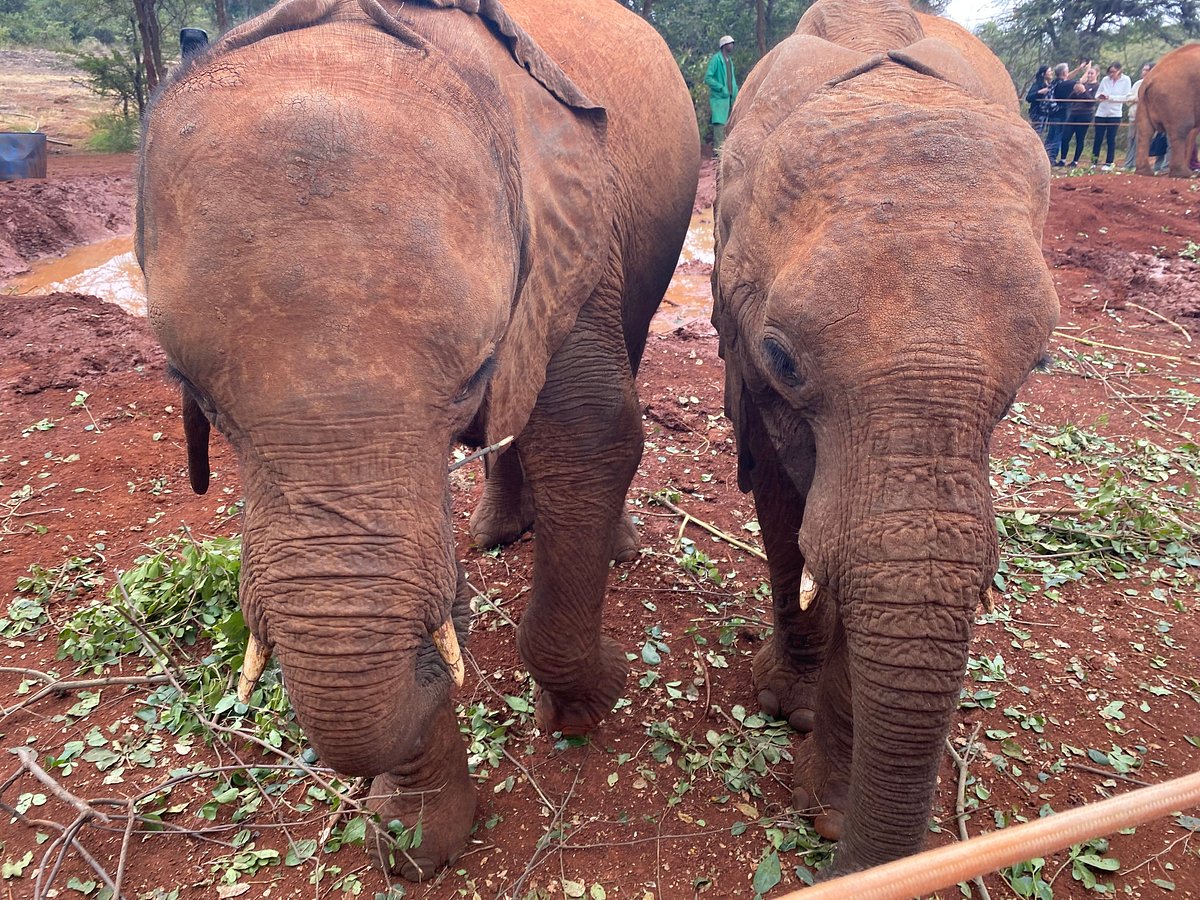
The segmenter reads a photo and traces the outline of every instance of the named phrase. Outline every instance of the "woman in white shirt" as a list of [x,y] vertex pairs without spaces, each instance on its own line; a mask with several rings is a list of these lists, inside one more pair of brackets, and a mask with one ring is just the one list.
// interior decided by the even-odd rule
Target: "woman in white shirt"
[[1102,142],[1106,144],[1106,159],[1105,170],[1112,170],[1114,160],[1116,132],[1122,118],[1123,104],[1132,92],[1132,86],[1129,77],[1123,74],[1121,64],[1113,61],[1108,68],[1106,76],[1101,80],[1096,92],[1096,98],[1100,100],[1094,121],[1093,166],[1098,164]]

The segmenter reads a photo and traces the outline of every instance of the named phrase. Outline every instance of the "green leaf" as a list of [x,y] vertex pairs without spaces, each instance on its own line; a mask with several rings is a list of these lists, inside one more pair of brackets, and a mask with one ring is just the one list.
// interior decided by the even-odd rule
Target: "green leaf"
[[21,877],[24,871],[33,859],[33,851],[28,851],[19,859],[12,862],[5,862],[0,865],[0,879],[7,880],[12,878]]
[[296,841],[290,846],[285,858],[285,865],[290,866],[296,866],[301,864],[314,856],[317,849],[317,841],[314,839],[305,839]]
[[593,884],[589,890],[589,895],[592,900],[606,900],[607,896],[605,888],[599,883]]
[[585,894],[585,885],[581,882],[575,881],[568,879],[564,879],[562,883],[564,893],[567,897],[574,898],[582,898]]
[[752,886],[756,893],[761,895],[766,893],[780,882],[782,876],[780,860],[777,852],[772,850],[760,861],[753,877]]
[[362,843],[365,838],[366,826],[366,819],[362,817],[356,817],[348,823],[343,831],[341,841],[342,845],[357,845]]

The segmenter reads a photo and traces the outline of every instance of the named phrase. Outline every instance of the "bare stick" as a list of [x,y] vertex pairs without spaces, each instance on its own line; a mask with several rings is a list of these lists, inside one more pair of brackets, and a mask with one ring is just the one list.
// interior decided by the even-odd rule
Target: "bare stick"
[[[967,823],[968,816],[965,805],[965,793],[970,761],[974,756],[976,746],[976,738],[982,723],[977,723],[961,755],[956,750],[947,736],[946,745],[959,770],[956,803],[956,817],[960,839],[964,842],[968,840]],[[990,896],[982,875],[976,875],[972,880],[978,889],[983,900],[990,900]]]
[[1176,322],[1151,309],[1131,301],[1125,300],[1125,306],[1133,307],[1154,317],[1170,325],[1181,332],[1189,344],[1193,341],[1189,332],[1183,326]]
[[145,676],[112,676],[103,678],[55,681],[49,684],[12,707],[0,710],[0,720],[32,704],[50,694],[90,688],[117,685],[148,685],[169,683],[170,679],[165,675],[147,675]]
[[115,881],[114,896],[119,899],[126,868],[130,843],[137,818],[135,814],[135,800],[131,798],[128,802],[128,810],[126,826],[122,841]]
[[650,501],[670,510],[683,518],[683,524],[680,532],[689,523],[693,523],[714,536],[764,561],[768,560],[765,552],[736,538],[708,523],[699,519],[666,498],[664,494],[660,492],[650,495]]
[[1145,787],[1150,786],[1150,783],[1118,773],[1110,772],[1085,765],[1068,761],[1064,763],[1065,767],[1071,769],[1088,773],[1106,778],[1113,778]]
[[83,816],[87,818],[95,817],[106,824],[111,822],[110,817],[105,814],[94,809],[90,804],[71,793],[64,788],[37,763],[35,751],[26,747],[17,747],[10,751],[20,760],[24,768],[40,782],[57,798],[74,809]]
[[478,459],[508,447],[514,441],[515,437],[510,435],[495,443],[479,450],[452,464],[448,467],[448,471],[452,472]]
[[1064,334],[1057,330],[1054,335],[1089,346],[1131,353],[1144,356],[1178,362],[1184,362],[1183,357],[1161,354],[1098,342],[1080,337]]

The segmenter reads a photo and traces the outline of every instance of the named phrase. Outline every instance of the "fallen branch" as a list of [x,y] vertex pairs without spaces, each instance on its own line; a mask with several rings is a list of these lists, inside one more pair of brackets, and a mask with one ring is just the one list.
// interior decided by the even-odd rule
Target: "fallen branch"
[[650,495],[651,502],[664,507],[682,518],[681,531],[690,523],[694,523],[710,534],[762,560],[767,561],[766,553],[760,549],[745,543],[712,525],[694,516],[668,499],[662,491]]
[[1061,338],[1073,341],[1089,346],[1129,353],[1144,356],[1178,362],[1184,362],[1183,357],[1162,354],[1099,342],[1080,337],[1064,334],[1055,329],[1054,334]]
[[516,439],[510,435],[495,443],[479,450],[452,464],[448,467],[448,471],[452,472],[476,460],[488,455],[499,451],[507,447]]
[[1180,331],[1183,335],[1188,343],[1192,343],[1192,338],[1189,332],[1183,326],[1176,322],[1151,309],[1131,301],[1126,300],[1125,305],[1139,310],[1161,320]]
[[1149,787],[1150,783],[1118,773],[1110,772],[1085,765],[1069,761],[1064,763],[1064,767],[1075,770],[1084,772],[1106,778],[1112,778],[1145,787]]
[[[965,794],[970,762],[974,757],[978,746],[976,739],[982,723],[977,723],[961,755],[955,749],[949,738],[946,739],[946,746],[958,768],[958,781],[956,803],[956,818],[960,840],[964,842],[969,840],[967,825],[968,814],[966,810]],[[982,876],[977,874],[972,880],[978,889],[982,900],[992,900]]]
[[[165,675],[148,675],[144,676],[114,676],[90,679],[54,681],[12,707],[0,710],[0,720],[34,703],[49,694],[99,687],[118,685],[148,685],[169,683],[170,679]],[[44,676],[31,670],[21,670],[28,673],[29,677]]]

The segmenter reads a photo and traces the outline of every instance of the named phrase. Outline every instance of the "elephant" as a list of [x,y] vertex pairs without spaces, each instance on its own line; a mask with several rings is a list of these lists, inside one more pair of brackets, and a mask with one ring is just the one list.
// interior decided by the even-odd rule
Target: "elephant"
[[1177,48],[1164,56],[1145,77],[1138,95],[1138,115],[1136,170],[1138,175],[1151,175],[1150,144],[1155,132],[1165,132],[1172,151],[1169,172],[1170,177],[1187,178],[1197,166],[1197,139],[1200,135],[1200,42]]
[[538,685],[536,720],[546,732],[586,733],[610,711],[623,690],[628,664],[616,641],[600,632],[607,571],[644,436],[634,382],[650,321],[671,277],[689,222],[699,169],[699,139],[688,91],[666,45],[641,18],[609,0],[286,0],[187,60],[157,95],[146,119],[138,176],[136,251],[146,278],[149,321],[180,389],[192,488],[207,489],[209,428],[223,432],[236,452],[245,496],[240,601],[252,639],[246,662],[274,654],[300,723],[322,761],[345,775],[374,776],[370,804],[384,823],[422,824],[422,842],[400,860],[377,838],[376,864],[410,879],[422,879],[460,853],[471,830],[476,801],[450,697],[461,678],[471,594],[456,555],[448,462],[455,441],[481,448],[515,440],[494,462],[482,504],[496,531],[528,514],[509,501],[527,495],[537,519],[531,598],[516,635],[521,658]]
[[739,488],[752,494],[769,563],[774,629],[752,662],[759,706],[805,734],[795,757],[792,798],[796,810],[814,812],[817,831],[839,843],[829,874],[844,874],[911,854],[921,848],[948,729],[957,706],[976,609],[992,585],[998,562],[998,542],[989,484],[989,439],[1025,379],[1045,358],[1059,303],[1040,248],[1049,197],[1049,165],[1037,136],[1019,116],[1012,86],[981,76],[976,64],[900,0],[817,0],[790,34],[754,67],[735,106],[720,164],[715,212],[714,322],[725,367],[725,409],[735,431]]

